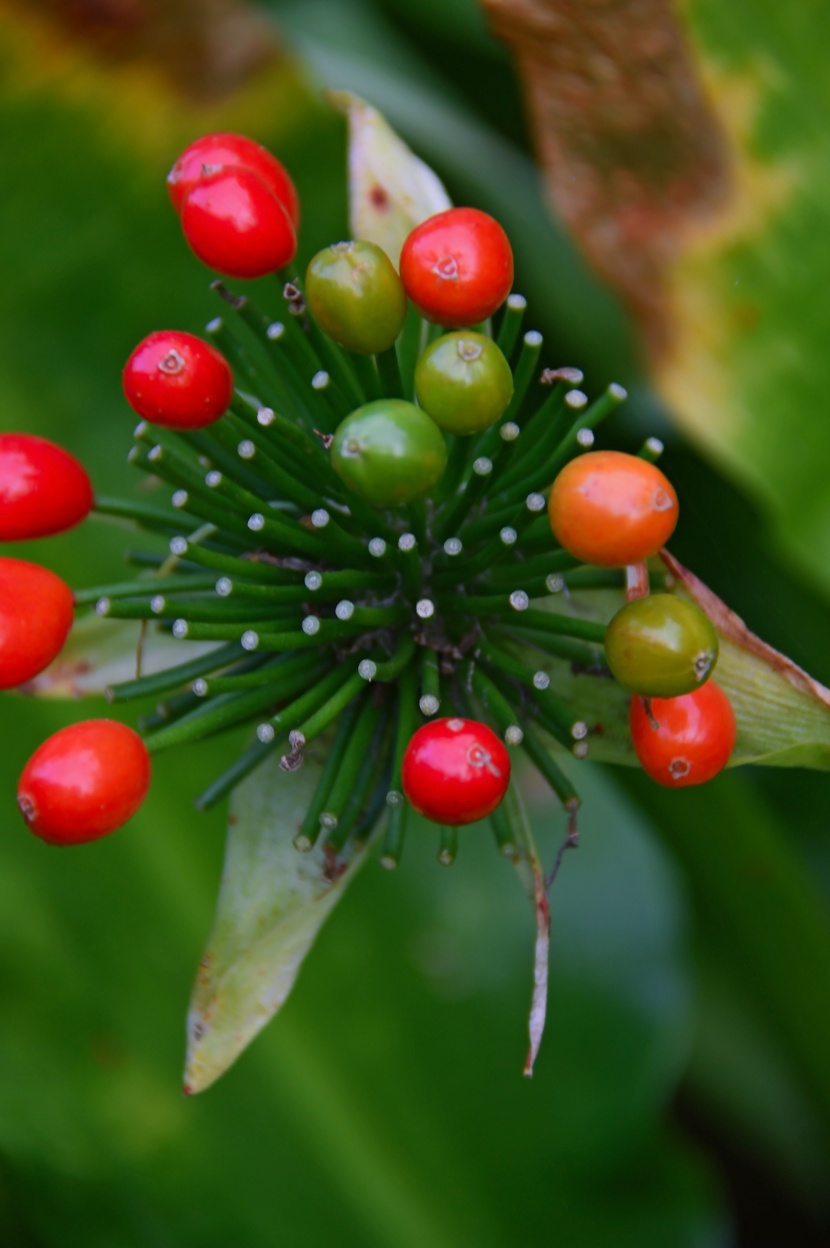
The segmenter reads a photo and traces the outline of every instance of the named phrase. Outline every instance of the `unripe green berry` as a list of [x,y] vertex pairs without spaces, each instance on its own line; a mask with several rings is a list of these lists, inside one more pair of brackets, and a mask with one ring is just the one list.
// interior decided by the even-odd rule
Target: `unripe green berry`
[[444,335],[431,344],[420,356],[415,369],[415,389],[419,404],[443,430],[460,435],[471,435],[488,428],[504,413],[513,395],[513,376],[508,363],[498,346],[486,336],[472,331],[459,331]]
[[623,606],[608,625],[605,642],[606,659],[613,676],[625,689],[643,696],[672,698],[692,692],[703,684],[712,673],[718,657],[718,637],[714,626],[706,614],[695,604],[669,594],[662,593],[639,598]]
[[436,425],[421,409],[403,400],[383,399],[364,405],[346,418],[337,429],[331,448],[333,466],[349,489],[376,507],[392,507],[406,505],[428,491],[442,476],[446,466],[447,452],[443,436]]
[[370,354],[385,351],[394,344],[406,317],[406,296],[398,274],[384,251],[373,243],[362,241],[349,241],[334,244],[317,253],[309,264],[306,275],[305,294],[308,305],[316,321],[331,338],[345,348],[359,354]]

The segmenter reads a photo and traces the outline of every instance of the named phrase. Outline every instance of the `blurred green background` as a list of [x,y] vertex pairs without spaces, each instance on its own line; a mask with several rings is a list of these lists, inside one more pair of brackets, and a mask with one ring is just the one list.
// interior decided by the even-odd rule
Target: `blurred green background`
[[[664,793],[632,772],[581,771],[583,847],[568,859],[554,894],[550,1022],[533,1082],[522,1081],[533,923],[511,868],[470,837],[453,872],[437,869],[432,838],[413,836],[399,874],[365,868],[320,939],[284,1012],[216,1088],[192,1102],[180,1094],[184,1009],[212,911],[223,851],[223,812],[197,816],[188,803],[223,764],[225,741],[159,760],[150,801],[123,835],[63,855],[26,836],[12,800],[18,772],[41,738],[78,715],[77,706],[5,698],[0,857],[0,1242],[4,1248],[156,1248],[333,1244],[366,1248],[482,1248],[552,1244],[644,1248],[826,1244],[830,1230],[830,865],[827,776],[798,772],[728,773],[701,792]],[[633,448],[647,431],[666,440],[665,466],[684,503],[673,549],[766,639],[830,683],[826,582],[795,571],[782,553],[780,517],[752,501],[681,438],[638,367],[632,327],[549,216],[534,167],[513,69],[472,0],[273,0],[276,42],[258,16],[231,5],[0,5],[0,144],[4,173],[0,203],[0,427],[52,436],[84,459],[99,490],[117,494],[136,485],[125,461],[133,421],[120,392],[120,368],[136,341],[155,327],[198,328],[217,311],[205,271],[184,247],[164,189],[165,172],[185,143],[208,129],[240,129],[270,145],[294,173],[303,203],[302,259],[346,231],[345,126],[321,104],[319,85],[351,88],[376,105],[439,173],[457,202],[472,201],[501,217],[515,244],[518,280],[556,362],[582,365],[594,391],[614,376],[630,385],[633,400],[607,438]],[[10,551],[47,562],[77,587],[113,578],[127,534],[93,519],[75,533]],[[532,793],[537,832],[548,855],[562,830],[542,791]],[[830,453],[830,435],[811,432]]]

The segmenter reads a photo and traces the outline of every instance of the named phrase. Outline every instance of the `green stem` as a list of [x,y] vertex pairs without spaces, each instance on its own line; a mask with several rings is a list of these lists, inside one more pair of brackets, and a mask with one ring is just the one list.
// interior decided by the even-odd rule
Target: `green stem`
[[441,865],[450,866],[454,864],[458,851],[458,828],[453,826],[441,826],[439,834],[439,845],[438,860]]
[[212,807],[255,769],[287,735],[290,725],[310,713],[330,696],[331,692],[343,682],[343,669],[339,666],[318,681],[316,685],[283,709],[258,729],[258,740],[250,747],[197,798],[195,803],[198,809],[206,810]]
[[314,793],[298,832],[294,839],[295,847],[302,852],[311,851],[321,832],[320,817],[327,808],[328,798],[349,744],[361,705],[359,699],[354,699],[341,715],[331,744],[327,751],[324,764]]
[[384,397],[391,398],[402,398],[404,392],[400,368],[396,348],[394,344],[386,350],[378,353],[374,357]]
[[430,717],[436,715],[440,709],[441,701],[441,688],[439,658],[436,651],[427,646],[421,646],[419,660],[419,686],[420,690],[419,705],[422,715]]
[[165,591],[190,591],[212,589],[215,583],[215,577],[207,574],[181,573],[164,576],[147,577],[74,591],[73,596],[76,607],[95,604],[101,598],[115,599],[126,598],[144,593],[155,594]]
[[215,649],[187,662],[171,667],[152,675],[118,683],[107,687],[105,692],[108,702],[122,702],[165,693],[209,672],[220,670],[239,659],[240,652],[238,644],[229,644]]
[[578,794],[572,783],[552,758],[549,751],[532,726],[525,723],[522,745],[528,756],[566,809],[572,812],[579,808],[581,802]]
[[148,739],[147,746],[151,754],[179,745],[201,739],[236,726],[275,703],[296,694],[325,673],[328,667],[325,660],[302,668],[295,667],[251,691],[222,694],[201,705],[190,714],[166,728],[162,728]]
[[508,296],[496,341],[502,352],[509,361],[518,340],[528,301],[521,294],[515,293]]

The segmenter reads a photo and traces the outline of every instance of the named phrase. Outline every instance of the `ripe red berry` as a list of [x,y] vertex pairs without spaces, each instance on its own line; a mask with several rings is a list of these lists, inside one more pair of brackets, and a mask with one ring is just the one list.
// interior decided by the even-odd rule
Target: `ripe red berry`
[[650,703],[651,719],[641,698],[635,696],[630,703],[629,720],[633,744],[643,768],[652,779],[667,787],[675,788],[704,783],[719,773],[727,764],[734,748],[737,728],[731,703],[721,688],[710,680],[694,692],[668,699],[653,698]]
[[213,133],[201,137],[188,146],[174,164],[167,178],[168,191],[175,210],[181,214],[184,199],[199,181],[208,175],[229,167],[240,167],[255,172],[285,209],[296,229],[299,224],[299,201],[293,181],[282,163],[262,145],[245,136],[232,133]]
[[78,844],[98,839],[116,830],[134,814],[148,793],[151,769],[149,753],[143,741],[131,728],[113,720],[100,719],[79,722],[61,730],[46,740],[29,759],[20,778],[17,795],[18,805],[31,831],[46,842],[58,845]]
[[643,561],[658,551],[673,533],[678,517],[678,503],[674,489],[661,471],[648,461],[618,451],[599,451],[586,453],[570,461],[552,483],[549,500],[549,516],[554,536],[567,551],[585,562],[610,567],[618,567]]
[[400,257],[400,273],[407,295],[427,319],[449,328],[465,328],[484,320],[499,308],[509,294],[513,280],[513,258],[509,240],[499,223],[485,212],[471,208],[453,208],[429,218],[414,229],[405,241]]
[[247,169],[228,167],[201,179],[184,198],[181,215],[182,226],[187,242],[200,260],[223,275],[238,278],[254,278],[264,276],[291,262],[296,252],[296,236],[294,227],[283,206],[257,174]]
[[37,564],[8,557],[0,557],[0,689],[14,688],[30,680],[50,664],[60,651],[72,626],[74,609],[72,592],[62,579],[48,569]]
[[132,409],[149,422],[176,429],[195,429],[213,423],[226,411],[232,397],[234,381],[230,366],[222,355],[210,344],[191,334],[178,331],[155,331],[142,340],[129,357],[122,374],[124,393]]
[[87,516],[94,502],[92,486],[85,469],[71,454],[51,441],[33,435],[18,433],[2,433],[0,437],[0,541],[14,541],[49,536],[72,528]]
[[407,746],[402,765],[402,784],[406,797],[417,811],[436,823],[453,826],[471,823],[490,814],[502,801],[510,779],[510,758],[505,745],[489,727],[480,722],[455,717],[430,721],[417,730]]

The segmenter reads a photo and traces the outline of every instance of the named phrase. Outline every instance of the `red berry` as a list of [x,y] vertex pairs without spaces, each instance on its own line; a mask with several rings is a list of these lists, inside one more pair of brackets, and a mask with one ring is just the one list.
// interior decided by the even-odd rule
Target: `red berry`
[[190,246],[200,260],[223,275],[239,278],[254,278],[264,276],[290,263],[296,252],[296,236],[293,224],[282,205],[256,173],[242,168],[226,168],[199,180],[183,201],[181,216],[183,231]]
[[664,786],[675,788],[704,783],[719,773],[727,764],[734,748],[737,728],[734,713],[727,695],[710,680],[694,692],[668,699],[655,698],[650,700],[651,719],[641,698],[635,696],[630,703],[629,721],[634,748],[644,769],[651,778]]
[[598,451],[582,455],[569,462],[552,483],[549,500],[549,516],[554,535],[561,546],[581,560],[602,566],[618,567],[643,561],[658,551],[673,533],[678,517],[678,503],[674,489],[661,471],[646,460],[617,451]]
[[66,583],[48,569],[36,564],[8,557],[0,557],[0,689],[14,688],[30,680],[50,664],[62,648],[73,622],[73,595]]
[[501,803],[509,782],[511,763],[506,747],[496,734],[483,723],[455,717],[430,721],[415,732],[406,749],[402,767],[402,784],[406,797],[417,811],[436,823],[453,826],[468,824],[487,816]]
[[20,779],[17,795],[18,805],[31,831],[46,842],[59,845],[78,844],[98,839],[116,830],[134,814],[146,796],[150,782],[150,756],[144,741],[130,728],[114,720],[100,719],[79,722],[59,731],[45,741],[28,760]]
[[140,416],[154,424],[177,429],[195,429],[213,423],[226,411],[232,397],[234,381],[230,366],[222,355],[210,344],[191,334],[178,331],[155,331],[142,340],[129,357],[122,374],[124,392],[130,405]]
[[184,199],[199,181],[208,175],[229,167],[241,167],[255,172],[286,210],[295,228],[299,225],[299,201],[293,181],[282,163],[265,148],[246,136],[230,133],[216,133],[202,136],[187,147],[174,164],[166,180],[171,200],[177,213],[181,213]]
[[19,433],[0,433],[0,541],[14,541],[47,536],[62,532],[77,524],[87,516],[94,503],[91,481],[81,463],[60,446],[37,436]]
[[426,318],[446,327],[461,328],[473,325],[487,318],[500,307],[509,293],[513,282],[513,258],[509,241],[504,231],[495,219],[480,210],[469,208],[455,208],[432,216],[415,228],[405,241],[400,257],[400,274],[408,296]]

